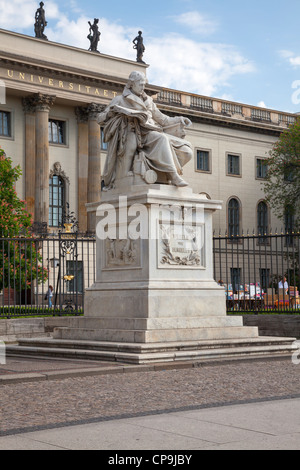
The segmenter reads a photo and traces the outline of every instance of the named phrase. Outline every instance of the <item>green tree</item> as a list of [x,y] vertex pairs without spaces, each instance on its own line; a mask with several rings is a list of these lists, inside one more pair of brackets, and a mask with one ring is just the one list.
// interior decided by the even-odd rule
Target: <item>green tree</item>
[[4,151],[0,147],[0,257],[0,290],[9,287],[20,292],[31,288],[34,281],[39,283],[47,281],[48,271],[42,267],[42,258],[38,248],[38,242],[33,236],[30,231],[32,224],[32,216],[26,209],[26,201],[20,199],[17,194],[15,188],[15,184],[22,174],[20,166],[13,167],[11,159],[7,157]]
[[268,166],[267,177],[264,188],[266,199],[278,217],[285,222],[287,216],[293,219],[294,228],[299,230],[300,212],[300,116],[293,125],[283,132],[278,140],[274,145],[270,153],[270,158],[266,161]]

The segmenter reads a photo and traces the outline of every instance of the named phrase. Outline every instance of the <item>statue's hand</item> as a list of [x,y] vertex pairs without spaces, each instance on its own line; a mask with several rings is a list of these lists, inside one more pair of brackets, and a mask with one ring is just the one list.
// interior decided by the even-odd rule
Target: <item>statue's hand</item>
[[186,127],[190,127],[192,125],[192,121],[188,118],[184,117],[179,118],[181,119],[181,123]]
[[99,113],[97,117],[97,121],[99,125],[104,124],[107,118],[107,113],[105,112],[101,112],[103,113]]

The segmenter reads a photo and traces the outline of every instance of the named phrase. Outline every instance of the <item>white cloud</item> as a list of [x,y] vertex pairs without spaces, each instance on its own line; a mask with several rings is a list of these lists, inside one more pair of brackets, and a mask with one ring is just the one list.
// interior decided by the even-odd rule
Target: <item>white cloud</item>
[[194,32],[201,34],[211,34],[216,30],[218,25],[217,22],[210,19],[197,11],[190,11],[177,16],[173,16],[171,17],[175,22],[185,26]]
[[255,70],[253,64],[243,57],[233,46],[222,44],[202,43],[191,40],[178,35],[168,36],[158,39],[153,39],[150,43],[146,51],[147,55],[146,59],[151,65],[148,74],[151,82],[162,86],[211,96],[222,90],[223,86],[228,86],[231,77],[238,74],[252,73]]
[[[121,25],[116,23],[111,23],[104,18],[99,18],[99,30],[101,34],[98,46],[98,50],[104,54],[135,60],[136,56],[136,52],[133,49],[132,41],[137,34],[137,29],[125,28]],[[89,21],[93,24],[93,19],[81,15],[76,21],[68,19],[66,16],[62,15],[60,19],[53,28],[47,28],[46,34],[51,41],[54,37],[56,42],[73,46],[88,50],[90,45],[89,41],[87,37],[89,33]]]
[[[0,22],[0,27],[7,30],[11,30],[20,32],[24,31],[32,26],[32,30],[34,29],[35,13],[40,4],[35,0],[13,0],[9,1],[5,0],[0,0],[0,9],[1,13]],[[60,14],[59,9],[56,3],[51,1],[47,1],[46,19],[58,19]]]
[[280,52],[279,50],[279,55],[283,58],[289,62],[289,64],[293,66],[293,67],[297,67],[300,66],[300,56],[295,56],[297,55],[293,52],[288,50],[281,50]]
[[[253,64],[241,55],[239,51],[234,46],[223,44],[217,44],[192,40],[178,34],[167,34],[163,37],[153,38],[145,30],[144,34],[146,51],[143,58],[150,66],[147,72],[150,83],[170,88],[211,96],[218,94],[226,93],[225,87],[229,86],[231,78],[237,75],[253,73],[255,69]],[[89,31],[88,21],[94,21],[82,14],[73,20],[65,13],[61,13],[58,4],[52,1],[47,2],[46,17],[49,22],[45,32],[49,40],[68,45],[88,50],[90,44],[87,38]],[[132,41],[140,27],[125,27],[117,22],[113,23],[104,18],[99,18],[99,27],[101,34],[99,49],[101,53],[136,61],[136,52],[133,48]],[[26,0],[0,0],[0,7],[6,14],[0,18],[0,28],[7,21],[6,30],[22,23],[24,28],[32,26],[33,31],[34,16],[37,6],[36,1]],[[193,25],[196,26],[201,20],[201,16],[196,16]],[[187,20],[188,14],[180,19]],[[73,2],[73,9],[77,4]]]
[[295,66],[297,66],[295,67],[300,66],[300,56],[296,56],[298,57],[294,57],[290,58],[290,61],[291,65]]
[[263,108],[267,108],[267,107],[264,101],[259,101],[261,102],[258,102],[257,106]]
[[293,56],[293,52],[292,52],[288,50],[280,50],[279,53],[280,56],[286,59],[288,59]]

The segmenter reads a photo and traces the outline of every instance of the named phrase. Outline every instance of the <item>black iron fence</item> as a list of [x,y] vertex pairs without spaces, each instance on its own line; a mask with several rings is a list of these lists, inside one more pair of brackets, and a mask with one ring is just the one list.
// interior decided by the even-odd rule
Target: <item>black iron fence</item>
[[300,285],[300,250],[299,233],[282,233],[259,235],[249,233],[232,237],[214,234],[213,242],[215,279],[224,286],[228,312],[240,311],[290,313],[300,313],[299,289]]
[[[12,318],[21,316],[44,315],[80,315],[84,313],[84,291],[96,281],[96,241],[94,236],[81,235],[70,231],[52,237],[47,234],[38,237],[0,238],[0,318]],[[215,280],[224,286],[228,312],[252,311],[257,312],[300,313],[299,289],[300,285],[300,248],[299,233],[258,235],[248,234],[232,237],[213,234],[213,253]]]
[[84,298],[85,289],[94,283],[96,274],[95,238],[71,232],[61,233],[54,237],[46,236],[27,238],[0,238],[0,317],[11,318],[21,316],[44,315],[58,315],[67,314],[78,315],[83,314]]

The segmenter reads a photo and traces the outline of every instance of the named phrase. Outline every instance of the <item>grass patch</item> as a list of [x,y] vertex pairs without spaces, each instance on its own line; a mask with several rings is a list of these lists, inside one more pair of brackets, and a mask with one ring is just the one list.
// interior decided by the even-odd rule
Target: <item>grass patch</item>
[[296,310],[290,311],[277,311],[264,310],[260,311],[229,311],[228,310],[227,315],[300,315],[300,310],[294,311]]
[[83,309],[81,308],[72,311],[68,311],[59,309],[51,309],[47,307],[43,308],[39,307],[23,306],[5,306],[0,308],[0,318],[20,318],[24,317],[29,318],[48,317],[59,316],[75,316],[83,315]]

